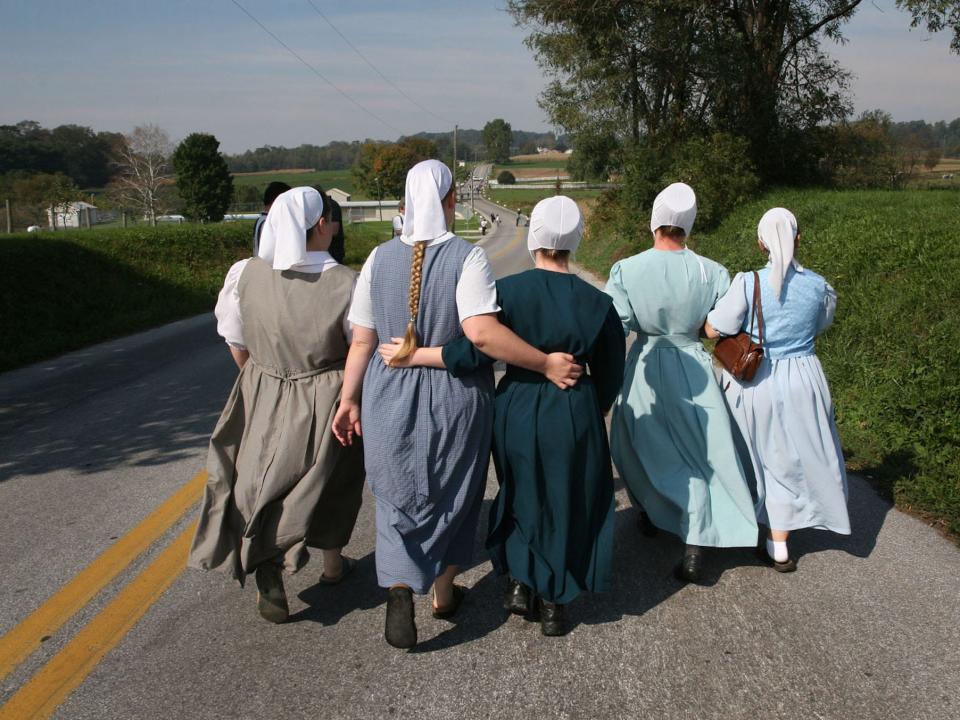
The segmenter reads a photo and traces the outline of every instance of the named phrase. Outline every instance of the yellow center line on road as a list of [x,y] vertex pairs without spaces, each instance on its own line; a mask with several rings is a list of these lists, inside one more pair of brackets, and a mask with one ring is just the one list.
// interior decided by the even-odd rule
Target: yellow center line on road
[[207,471],[201,471],[135,527],[106,550],[30,615],[0,639],[0,681],[4,678],[20,663],[40,647],[41,642],[61,628],[66,622],[182,517],[201,497],[207,478]]
[[185,569],[187,555],[197,523],[194,521],[152,562],[84,627],[77,634],[74,638],[0,708],[0,720],[30,720],[49,717],[73,690],[77,688],[110,650],[115,647],[181,573]]

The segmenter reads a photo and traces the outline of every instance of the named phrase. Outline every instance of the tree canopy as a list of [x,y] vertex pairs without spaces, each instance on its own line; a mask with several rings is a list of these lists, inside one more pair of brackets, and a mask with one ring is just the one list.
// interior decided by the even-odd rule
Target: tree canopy
[[173,166],[177,176],[177,187],[183,203],[183,213],[188,219],[206,222],[222,220],[225,212],[229,206],[233,193],[233,181],[224,159],[219,150],[219,142],[213,135],[204,133],[191,133],[179,144],[172,157]]
[[438,158],[437,147],[433,142],[417,137],[409,137],[398,143],[365,143],[361,148],[353,173],[355,182],[369,194],[374,197],[392,197],[398,199],[403,197],[407,171],[417,163],[425,159]]
[[[752,161],[765,179],[781,178],[793,164],[782,150],[794,135],[846,117],[851,112],[847,92],[850,75],[822,50],[822,40],[842,41],[842,25],[849,20],[863,0],[637,0],[633,2],[602,0],[586,4],[571,0],[508,0],[507,9],[529,32],[526,42],[553,79],[540,98],[552,121],[577,135],[610,135],[627,142],[666,146],[685,138],[721,131],[746,139]],[[949,29],[954,33],[953,49],[960,52],[960,2],[944,0],[897,0],[897,6],[910,12],[914,24],[935,31]]]
[[511,124],[500,118],[487,122],[482,131],[483,143],[486,149],[487,158],[497,163],[503,163],[508,161],[510,156],[510,149],[513,136]]

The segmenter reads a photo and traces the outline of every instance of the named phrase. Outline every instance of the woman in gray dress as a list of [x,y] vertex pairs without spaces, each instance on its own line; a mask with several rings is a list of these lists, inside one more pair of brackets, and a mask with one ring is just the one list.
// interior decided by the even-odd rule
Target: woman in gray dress
[[457,378],[435,367],[388,368],[375,350],[382,343],[404,336],[401,360],[418,345],[445,345],[465,335],[486,354],[544,374],[561,386],[571,385],[582,370],[568,354],[547,355],[529,346],[497,321],[496,285],[484,252],[447,230],[453,220],[456,200],[450,170],[435,159],[418,163],[407,175],[404,233],[374,249],[359,276],[350,316],[355,338],[346,363],[342,401],[332,427],[340,442],[349,445],[355,436],[363,434],[367,475],[376,503],[378,582],[389,590],[385,627],[386,642],[403,649],[415,645],[417,638],[412,594],[425,594],[433,587],[433,616],[450,618],[460,605],[466,589],[453,583],[460,567],[470,561],[488,468],[493,416],[493,376],[489,366]]
[[335,262],[327,251],[334,231],[329,205],[314,188],[299,187],[281,194],[271,207],[261,239],[259,257],[239,262],[230,269],[217,304],[218,332],[227,340],[240,372],[211,438],[207,466],[209,477],[188,565],[203,569],[224,568],[243,584],[246,574],[256,572],[259,611],[267,621],[282,622],[289,616],[281,571],[296,572],[308,561],[307,546],[322,549],[325,569],[320,582],[337,583],[354,565],[339,551],[349,540],[361,503],[363,472],[361,448],[343,448],[328,432],[342,384],[344,362],[349,345],[347,313],[357,273]]

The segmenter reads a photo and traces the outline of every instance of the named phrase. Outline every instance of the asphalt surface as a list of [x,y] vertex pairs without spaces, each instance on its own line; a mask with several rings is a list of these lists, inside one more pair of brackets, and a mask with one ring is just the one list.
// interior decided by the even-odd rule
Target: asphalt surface
[[[395,651],[382,638],[385,595],[375,581],[373,504],[367,495],[347,554],[360,560],[358,570],[337,587],[318,585],[319,559],[286,581],[292,621],[276,627],[258,618],[252,581],[245,589],[218,573],[184,570],[54,713],[57,718],[456,718],[951,718],[960,716],[960,551],[924,524],[889,507],[859,478],[851,478],[851,538],[815,531],[798,531],[790,544],[799,558],[799,572],[781,576],[755,561],[751,550],[711,552],[704,586],[682,586],[671,575],[681,544],[671,537],[642,538],[622,488],[618,492],[614,588],[606,595],[581,597],[569,607],[574,630],[562,638],[543,638],[537,625],[500,610],[500,586],[477,540],[476,563],[461,579],[471,590],[454,623],[431,619],[428,597],[417,600],[420,644],[410,652]],[[237,372],[208,315],[0,376],[0,632],[8,632],[204,467],[206,441]],[[0,683],[0,703],[7,701],[179,534],[196,515],[190,511]],[[482,241],[499,275],[531,267],[523,232],[503,209],[503,223]],[[491,471],[486,494],[488,505],[497,485]]]

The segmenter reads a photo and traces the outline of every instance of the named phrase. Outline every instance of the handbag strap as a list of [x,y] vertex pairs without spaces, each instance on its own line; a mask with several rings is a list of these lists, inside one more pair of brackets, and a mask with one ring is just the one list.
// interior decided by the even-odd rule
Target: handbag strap
[[753,271],[754,281],[753,304],[751,316],[750,333],[752,336],[754,325],[754,319],[756,318],[758,330],[757,334],[759,342],[758,344],[762,347],[764,342],[764,323],[762,309],[760,282],[758,272]]

